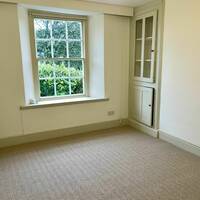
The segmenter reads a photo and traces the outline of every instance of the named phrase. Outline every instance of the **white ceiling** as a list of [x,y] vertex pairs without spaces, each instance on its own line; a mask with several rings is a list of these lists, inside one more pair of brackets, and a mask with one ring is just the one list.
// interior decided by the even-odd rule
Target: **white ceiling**
[[154,0],[84,0],[82,1],[87,1],[100,3],[111,4],[117,5],[130,6],[136,6],[141,5],[152,1]]

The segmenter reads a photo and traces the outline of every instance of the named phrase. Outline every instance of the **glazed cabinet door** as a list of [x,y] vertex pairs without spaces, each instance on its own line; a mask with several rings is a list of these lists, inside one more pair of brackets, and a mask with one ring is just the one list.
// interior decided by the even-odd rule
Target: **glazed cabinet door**
[[154,69],[156,61],[155,62],[156,40],[156,32],[157,16],[157,12],[155,11],[142,16],[136,18],[135,27],[135,57],[134,76],[135,80],[153,83],[154,81]]

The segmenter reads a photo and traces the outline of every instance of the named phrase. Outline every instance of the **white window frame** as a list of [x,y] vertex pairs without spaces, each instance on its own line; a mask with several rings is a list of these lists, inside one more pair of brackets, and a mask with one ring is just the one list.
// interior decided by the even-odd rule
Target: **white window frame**
[[[29,10],[29,18],[30,34],[31,50],[32,54],[33,74],[34,85],[35,97],[36,102],[52,100],[63,99],[75,98],[86,97],[88,96],[88,73],[88,59],[87,55],[88,49],[87,50],[88,45],[87,41],[87,16],[73,15],[69,15],[58,13],[47,12],[43,11]],[[84,67],[83,70],[83,94],[76,94],[72,95],[58,96],[40,97],[40,87],[38,71],[38,60],[36,56],[35,34],[34,31],[34,19],[37,19],[36,18],[53,20],[74,21],[80,21],[82,24],[82,45],[83,43],[82,50],[82,56],[81,61],[82,59]],[[62,59],[62,58],[59,60],[73,60],[73,58],[66,58]],[[55,59],[58,60],[60,59]]]

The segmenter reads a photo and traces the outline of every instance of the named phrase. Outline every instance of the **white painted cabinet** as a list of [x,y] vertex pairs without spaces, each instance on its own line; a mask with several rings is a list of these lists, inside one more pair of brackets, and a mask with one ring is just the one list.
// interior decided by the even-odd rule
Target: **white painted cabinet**
[[153,2],[152,4],[136,7],[134,13],[134,17],[131,21],[132,26],[131,27],[131,56],[130,83],[129,116],[133,123],[138,122],[136,126],[140,126],[144,127],[147,126],[152,128],[156,130],[159,128],[160,90],[161,75],[162,56],[161,52],[162,48],[163,19],[163,2],[158,3]]
[[153,106],[153,88],[144,87],[136,86],[134,88],[132,103],[133,103],[133,117],[138,121],[146,125],[151,126],[152,126]]

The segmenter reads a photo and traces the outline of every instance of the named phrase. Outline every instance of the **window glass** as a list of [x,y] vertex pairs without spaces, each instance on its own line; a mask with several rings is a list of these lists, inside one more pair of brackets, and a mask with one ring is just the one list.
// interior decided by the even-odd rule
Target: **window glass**
[[34,18],[35,48],[36,46],[36,57],[38,65],[38,73],[40,89],[40,97],[51,97],[70,96],[80,94],[84,94],[84,64],[83,49],[84,51],[83,42],[82,21],[78,21],[50,19],[44,19]]

